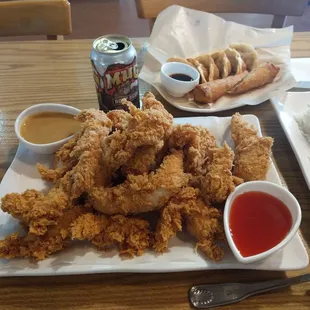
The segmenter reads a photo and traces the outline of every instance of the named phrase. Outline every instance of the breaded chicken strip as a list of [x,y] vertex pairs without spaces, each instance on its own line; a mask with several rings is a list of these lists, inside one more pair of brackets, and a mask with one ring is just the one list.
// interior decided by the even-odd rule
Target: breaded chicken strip
[[182,149],[184,153],[184,168],[185,172],[190,173],[194,175],[203,175],[207,172],[207,168],[210,160],[209,155],[209,149],[216,147],[216,140],[214,136],[205,128],[200,126],[193,126],[189,124],[185,125],[178,125],[174,127],[171,136],[169,137],[168,146],[170,148]]
[[[149,145],[150,144],[138,146],[134,153],[122,167],[122,172],[124,175],[133,174],[137,175],[140,174],[147,173],[156,166],[156,158],[163,148],[165,136],[155,144]],[[114,128],[122,132],[132,126],[135,122],[134,117],[129,113],[123,110],[114,110],[107,113],[107,115],[112,121]],[[163,116],[170,120],[171,116],[167,111],[164,112],[162,104],[158,101],[157,101],[152,93],[146,93],[142,100],[144,104],[141,111],[154,110],[158,110],[163,112]],[[131,108],[131,112],[134,113],[137,109],[131,104],[127,102],[125,103]]]
[[[54,164],[56,168],[58,164],[58,163],[62,163],[65,166],[70,165],[68,164],[72,162],[72,158],[70,155],[77,142],[82,135],[82,131],[80,131],[76,133],[72,139],[71,139],[66,143],[57,151],[56,152],[54,156]],[[74,159],[77,160],[77,158]]]
[[149,146],[142,146],[137,148],[134,153],[133,157],[128,160],[121,168],[123,174],[126,175],[132,174],[133,175],[137,175],[147,173],[152,169],[156,168],[158,154],[160,153],[164,146],[164,142],[161,141],[155,145]]
[[153,94],[147,94],[147,97],[143,97],[144,106],[143,110],[138,109],[131,103],[125,100],[121,103],[128,105],[130,113],[132,117],[127,124],[127,130],[123,131],[116,131],[106,138],[102,140],[103,164],[105,170],[108,174],[112,175],[132,158],[137,148],[144,146],[157,146],[161,141],[165,141],[170,135],[172,130],[173,120],[172,115],[167,112],[162,104],[154,98]]
[[208,168],[208,173],[204,176],[201,177],[201,193],[205,201],[209,203],[220,203],[226,200],[228,196],[235,188],[234,179],[231,172],[233,165],[234,152],[227,146],[226,141],[221,148],[215,148],[210,151],[211,157],[211,161]]
[[191,212],[196,209],[195,201],[196,203],[197,192],[194,188],[190,187],[186,187],[181,190],[178,194],[172,197],[166,205],[162,208],[160,212],[160,216],[159,220],[157,224],[155,236],[155,251],[161,253],[166,252],[168,248],[168,243],[171,237],[175,236],[178,231],[182,231],[182,223],[185,215]]
[[66,247],[70,238],[71,234],[72,223],[80,216],[88,210],[88,209],[76,206],[69,209],[62,216],[57,225],[48,230],[48,232],[43,236],[38,236],[30,232],[25,236],[20,236],[16,233],[11,234],[3,240],[0,241],[0,257],[8,259],[18,257],[29,258],[33,258],[36,260],[43,260],[51,254],[61,250]]
[[55,183],[61,179],[71,168],[72,170],[72,165],[67,165],[63,167],[58,167],[54,169],[47,168],[47,167],[39,163],[36,164],[37,168],[37,169],[42,179],[46,181]]
[[161,215],[157,227],[155,235],[155,250],[158,252],[163,252],[167,251],[169,239],[176,234],[176,232],[182,230],[182,221],[185,220],[187,229],[192,235],[198,239],[197,247],[199,247],[210,259],[217,261],[223,258],[224,252],[216,243],[216,241],[225,239],[221,213],[215,208],[210,207],[203,202],[199,195],[199,191],[191,187],[183,189],[181,192],[171,198],[167,205],[161,210]]
[[[160,140],[157,144],[153,145],[143,145],[139,147],[135,150],[133,155],[122,167],[122,172],[124,175],[133,174],[139,174],[148,173],[151,169],[155,167],[157,154],[162,150],[164,144],[164,140]],[[113,126],[116,130],[122,131],[127,130],[133,120],[133,116],[129,113],[123,110],[114,110],[107,113],[107,116],[112,120]],[[152,93],[147,93],[143,98],[144,102],[148,101],[145,106],[141,107],[143,111],[150,108],[153,104],[155,106],[154,102],[148,103],[153,97]],[[160,104],[158,108],[161,108]]]
[[235,157],[233,173],[234,175],[247,181],[258,180],[265,180],[270,164],[271,149],[273,144],[273,138],[269,137],[259,137],[256,131],[241,119],[241,114],[237,113],[232,116],[231,125],[232,138],[235,143]]
[[72,225],[72,238],[80,240],[89,240],[100,250],[106,250],[114,246],[118,246],[121,255],[135,256],[139,256],[143,254],[144,250],[151,247],[152,235],[149,229],[149,223],[145,220],[134,218],[127,218],[121,215],[117,215],[110,217],[100,214],[101,215],[88,213],[79,217]]
[[192,216],[186,216],[186,227],[188,232],[199,240],[198,241],[195,248],[198,248],[208,257],[215,261],[218,261],[222,259],[224,255],[224,251],[217,243],[217,241],[225,241],[225,234],[222,222],[222,215],[218,209],[210,207],[206,207],[200,199],[197,204],[199,211]]
[[[133,155],[121,168],[122,172],[125,176],[129,174],[133,174],[137,175],[139,174],[148,173],[151,169],[155,167],[157,155],[163,147],[165,141],[161,140],[155,145],[143,145],[139,147],[135,150]],[[122,131],[127,130],[130,123],[133,119],[133,116],[127,112],[123,110],[114,110],[107,113],[107,116],[112,120],[113,126],[116,130]]]
[[101,168],[102,153],[101,150],[101,139],[108,135],[112,127],[112,122],[106,115],[104,112],[94,109],[90,109],[86,110],[82,110],[75,118],[81,121],[81,131],[58,151],[56,156],[61,160],[63,166],[55,169],[49,169],[39,164],[37,165],[40,173],[45,180],[49,180],[54,182],[58,182],[57,187],[62,188],[65,192],[69,193],[72,199],[78,198],[81,194],[94,184],[95,180],[95,176]]
[[129,113],[124,110],[112,110],[107,113],[107,117],[110,119],[111,119],[113,126],[112,124],[113,129],[114,129],[122,131],[126,130],[128,127],[133,118],[130,113]]
[[5,212],[9,213],[15,218],[27,224],[29,221],[30,214],[36,201],[41,199],[44,196],[38,191],[33,189],[31,190],[26,190],[23,194],[14,193],[10,193],[5,195],[1,200],[1,209]]
[[49,226],[52,226],[57,224],[59,218],[63,215],[64,211],[70,206],[70,200],[67,194],[65,194],[60,188],[53,188],[47,195],[43,195],[34,190],[28,190],[22,194],[15,194],[17,193],[8,194],[2,198],[2,202],[1,207],[3,211],[9,213],[16,218],[20,220],[29,227],[30,232],[37,235],[44,235],[47,231]]
[[183,155],[181,151],[175,151],[171,154],[166,156],[163,162],[157,171],[149,174],[135,175],[128,175],[125,182],[117,186],[106,188],[108,187],[94,187],[89,190],[89,198],[94,208],[103,213],[108,215],[119,214],[133,214],[152,211],[160,208],[165,205],[169,198],[177,193],[183,187],[187,185],[188,181],[188,177],[183,171]]

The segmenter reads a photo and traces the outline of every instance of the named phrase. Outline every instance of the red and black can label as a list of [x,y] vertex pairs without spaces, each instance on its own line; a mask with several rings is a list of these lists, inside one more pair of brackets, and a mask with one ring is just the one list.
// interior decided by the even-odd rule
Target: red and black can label
[[109,65],[103,75],[99,74],[93,61],[91,61],[92,63],[94,77],[100,109],[106,112],[110,110],[117,109],[127,109],[127,107],[121,104],[121,100],[125,98],[130,101],[139,108],[139,93],[138,72],[138,68],[136,62],[136,56],[130,64],[120,64],[118,63]]

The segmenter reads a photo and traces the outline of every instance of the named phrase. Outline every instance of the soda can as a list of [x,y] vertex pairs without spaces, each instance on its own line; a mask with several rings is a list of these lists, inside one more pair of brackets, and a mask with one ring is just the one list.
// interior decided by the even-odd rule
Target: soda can
[[97,38],[93,43],[93,47],[90,56],[99,105],[100,109],[106,112],[115,109],[128,109],[120,102],[124,98],[130,101],[139,108],[140,107],[139,94],[138,72],[137,61],[137,54],[130,39],[124,36],[118,35],[107,35]]

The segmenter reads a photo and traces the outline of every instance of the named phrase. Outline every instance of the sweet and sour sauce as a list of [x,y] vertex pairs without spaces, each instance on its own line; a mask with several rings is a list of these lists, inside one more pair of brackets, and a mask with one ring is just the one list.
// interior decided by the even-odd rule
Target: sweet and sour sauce
[[290,230],[292,225],[292,216],[287,206],[282,201],[275,197],[266,193],[253,191],[244,193],[236,197],[233,202],[231,208],[229,220],[230,232],[236,246],[243,257],[249,257],[266,251],[274,247],[284,239]]

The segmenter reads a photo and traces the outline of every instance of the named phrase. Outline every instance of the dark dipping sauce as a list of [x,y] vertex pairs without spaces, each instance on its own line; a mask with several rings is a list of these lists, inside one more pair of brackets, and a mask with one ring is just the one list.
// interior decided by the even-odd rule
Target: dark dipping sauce
[[174,73],[176,74],[171,74],[170,77],[177,80],[187,82],[193,81],[193,78],[188,75],[179,73]]
[[231,207],[229,220],[230,232],[236,246],[243,257],[247,257],[262,253],[272,248],[282,241],[286,236],[291,228],[292,224],[292,217],[290,211],[284,203],[275,197],[266,193],[253,191],[244,193],[234,199]]

